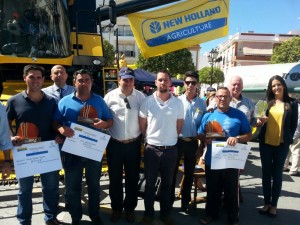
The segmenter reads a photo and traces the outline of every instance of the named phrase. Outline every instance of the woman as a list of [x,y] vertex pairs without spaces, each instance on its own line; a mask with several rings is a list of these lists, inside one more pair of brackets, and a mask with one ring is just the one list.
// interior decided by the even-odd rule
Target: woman
[[259,213],[273,217],[277,217],[277,204],[280,194],[282,186],[282,173],[285,160],[289,150],[289,146],[293,141],[293,136],[296,129],[298,116],[298,110],[296,101],[293,98],[289,97],[287,87],[285,82],[281,76],[277,75],[270,78],[266,95],[268,104],[268,108],[266,114],[267,118],[259,118],[257,121],[258,125],[262,126],[259,138],[259,142],[262,170],[262,181],[264,200],[264,206],[259,211]]

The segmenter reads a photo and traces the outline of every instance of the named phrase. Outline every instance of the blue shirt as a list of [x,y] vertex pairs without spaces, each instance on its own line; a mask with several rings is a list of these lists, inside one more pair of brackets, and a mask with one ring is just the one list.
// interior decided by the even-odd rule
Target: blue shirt
[[[104,101],[102,97],[93,93],[91,95],[89,99],[85,102],[83,102],[75,96],[75,91],[74,94],[67,95],[67,96],[63,98],[59,101],[57,110],[55,112],[53,119],[58,122],[69,127],[70,127],[71,123],[76,123],[80,124],[78,121],[78,116],[80,116],[80,111],[86,104],[89,105],[93,106],[96,110],[98,114],[98,118],[104,120],[113,119],[111,112],[107,105]],[[85,126],[87,125],[85,124],[81,124]],[[91,127],[89,128],[96,129],[92,127]]]
[[[198,134],[206,134],[206,125],[207,125],[209,121],[217,121],[222,127],[225,133],[226,137],[218,139],[218,140],[222,141],[226,141],[228,137],[234,137],[251,132],[251,128],[246,116],[243,112],[237,109],[230,107],[230,109],[226,112],[221,112],[217,109],[215,110],[211,113],[206,113],[203,117],[201,124],[198,130]],[[211,155],[212,153],[211,144],[207,144],[207,151],[205,157],[205,162],[207,165],[211,165]]]
[[0,101],[0,150],[7,150],[13,148],[11,140],[10,130],[8,122],[6,110],[2,103]]
[[184,107],[184,121],[180,137],[186,138],[187,137],[196,137],[197,135],[197,129],[200,125],[203,115],[206,110],[206,105],[204,101],[199,97],[198,96],[196,97],[191,101],[188,100],[185,94],[178,97],[182,102]]

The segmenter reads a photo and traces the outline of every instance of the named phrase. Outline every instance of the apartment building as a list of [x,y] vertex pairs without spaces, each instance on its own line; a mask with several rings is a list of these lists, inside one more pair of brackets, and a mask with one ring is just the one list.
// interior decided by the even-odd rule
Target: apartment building
[[238,66],[261,65],[266,64],[269,62],[273,53],[273,49],[280,44],[293,38],[293,37],[300,36],[300,29],[295,31],[291,31],[287,34],[256,33],[251,31],[244,33],[237,33],[233,35],[227,40],[223,43],[219,44],[217,48],[220,56],[222,56],[222,61],[216,64],[219,68],[226,74],[228,68]]

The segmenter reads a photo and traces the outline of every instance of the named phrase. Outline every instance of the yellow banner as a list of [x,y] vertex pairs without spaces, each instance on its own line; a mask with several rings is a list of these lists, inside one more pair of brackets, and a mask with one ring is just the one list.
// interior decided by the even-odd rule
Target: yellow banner
[[222,37],[227,35],[228,31],[229,0],[186,0],[188,1],[179,3],[160,9],[149,12],[137,13],[128,15],[130,25],[142,55],[146,58],[153,57],[185,48],[218,38]]

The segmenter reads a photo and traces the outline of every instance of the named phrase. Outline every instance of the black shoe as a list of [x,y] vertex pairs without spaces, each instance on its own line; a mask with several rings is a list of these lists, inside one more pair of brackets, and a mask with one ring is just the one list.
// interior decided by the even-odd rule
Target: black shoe
[[64,224],[60,221],[56,219],[51,219],[53,220],[46,221],[45,224],[48,225],[62,225]]
[[71,225],[80,225],[80,220],[72,220]]
[[125,215],[126,213],[126,221],[130,223],[136,222],[135,221],[135,216],[134,212],[130,211],[126,211]]
[[92,218],[92,225],[103,225],[103,222],[99,216],[98,216],[94,218]]
[[113,211],[110,217],[110,221],[113,223],[115,223],[119,221],[121,217],[122,214],[121,211]]
[[183,212],[187,214],[190,214],[192,209],[191,208],[189,204],[185,205],[182,205],[181,208],[181,212]]

